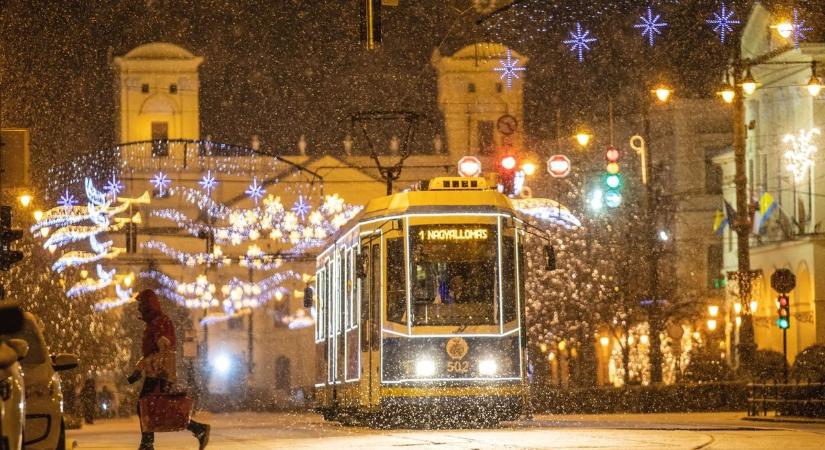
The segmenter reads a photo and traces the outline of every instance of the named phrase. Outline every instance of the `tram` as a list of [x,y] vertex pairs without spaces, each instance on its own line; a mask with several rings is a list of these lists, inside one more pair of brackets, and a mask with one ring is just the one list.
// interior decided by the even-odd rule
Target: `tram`
[[305,302],[316,307],[315,344],[316,371],[315,408],[329,420],[380,420],[389,416],[402,417],[407,413],[455,418],[464,417],[490,424],[517,418],[525,408],[527,355],[523,277],[525,267],[522,247],[526,228],[509,199],[480,178],[439,177],[422,184],[422,188],[371,200],[360,214],[333,236],[318,257],[314,287],[306,289]]

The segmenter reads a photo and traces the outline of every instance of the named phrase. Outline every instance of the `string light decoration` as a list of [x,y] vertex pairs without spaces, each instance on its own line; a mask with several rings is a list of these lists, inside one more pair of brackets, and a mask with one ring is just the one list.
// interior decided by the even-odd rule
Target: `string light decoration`
[[790,147],[783,155],[786,169],[794,175],[794,178],[797,183],[801,182],[808,173],[814,162],[814,157],[818,150],[813,141],[815,137],[820,135],[821,131],[817,127],[810,130],[800,130],[798,135],[789,134],[784,137],[783,142]]
[[218,183],[217,179],[212,175],[212,171],[208,170],[206,174],[202,177],[199,183],[202,188],[206,191],[207,195],[211,194],[211,191],[214,190]]
[[590,37],[590,30],[583,30],[581,24],[581,23],[576,22],[576,32],[570,32],[571,38],[562,42],[565,44],[570,45],[570,50],[578,54],[578,60],[580,63],[584,61],[584,50],[591,51],[590,44],[598,40],[594,37]]
[[160,171],[150,180],[151,185],[155,188],[162,197],[166,190],[170,187],[171,183],[171,179],[167,175]]
[[124,185],[119,181],[114,174],[111,179],[105,184],[104,189],[105,192],[113,197],[117,197],[124,189]]
[[502,73],[500,79],[506,80],[507,89],[512,88],[512,80],[520,78],[518,72],[526,71],[526,67],[518,67],[519,61],[520,60],[512,58],[512,54],[510,49],[507,49],[506,54],[506,60],[500,60],[500,67],[494,68],[494,71]]
[[297,200],[291,210],[297,215],[300,216],[301,220],[304,220],[306,216],[309,212],[311,208],[308,203],[304,199],[304,195],[299,195]]
[[59,206],[61,206],[67,210],[72,208],[79,203],[76,198],[66,189],[64,193],[57,202]]
[[801,41],[807,39],[806,32],[812,31],[814,29],[811,27],[806,27],[806,21],[800,19],[798,9],[794,8],[793,11],[793,22],[792,20],[793,33],[792,35],[795,48],[799,49]]
[[713,17],[705,22],[711,25],[714,25],[714,31],[720,36],[720,40],[723,44],[726,43],[727,35],[733,32],[733,25],[738,25],[742,22],[734,18],[736,12],[732,9],[728,10],[725,2],[723,2],[721,6],[721,10],[713,13]]
[[669,24],[665,22],[661,22],[661,15],[659,14],[654,15],[652,7],[648,6],[646,16],[640,16],[640,22],[633,27],[642,30],[642,36],[648,38],[650,47],[654,47],[656,36],[662,34],[660,28],[666,28]]
[[258,182],[257,177],[253,177],[253,181],[245,192],[250,198],[254,200],[255,204],[257,205],[260,199],[264,197],[266,191]]

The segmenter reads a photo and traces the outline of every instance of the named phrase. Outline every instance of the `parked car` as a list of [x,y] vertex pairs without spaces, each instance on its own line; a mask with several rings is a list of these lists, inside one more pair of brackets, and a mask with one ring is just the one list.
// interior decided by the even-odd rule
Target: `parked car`
[[[0,336],[0,449],[21,450],[23,443],[25,405],[23,372],[19,363],[27,354],[28,348],[27,342],[17,339],[8,339],[4,336]],[[0,335],[6,335],[12,333],[17,332],[22,325],[22,313],[17,307],[5,307],[0,309]]]
[[24,443],[26,450],[65,450],[65,424],[63,418],[63,402],[60,378],[58,372],[78,367],[77,355],[69,354],[50,355],[48,347],[43,336],[43,325],[37,317],[30,313],[24,312],[23,328],[11,336],[25,340],[29,345],[28,355],[21,361],[24,375],[26,410],[25,414]]

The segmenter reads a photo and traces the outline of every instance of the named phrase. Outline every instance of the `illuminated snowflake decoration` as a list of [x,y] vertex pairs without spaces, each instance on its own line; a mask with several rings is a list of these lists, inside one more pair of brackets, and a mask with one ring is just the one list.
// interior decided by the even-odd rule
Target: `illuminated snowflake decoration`
[[647,16],[641,16],[640,18],[641,22],[637,23],[634,27],[642,30],[642,36],[648,38],[650,46],[653,47],[655,43],[656,36],[662,34],[660,28],[666,28],[669,24],[661,21],[661,15],[659,14],[654,15],[651,7],[647,7]]
[[310,204],[305,201],[303,195],[299,195],[298,199],[294,205],[291,209],[296,215],[300,216],[301,220],[304,220],[306,215],[310,212]]
[[821,134],[819,129],[815,128],[810,130],[800,130],[798,135],[789,134],[784,137],[783,142],[791,147],[784,154],[785,166],[787,170],[793,174],[797,183],[801,182],[812,166],[814,157],[817,152],[817,148],[813,141],[814,137]]
[[66,189],[65,193],[60,197],[57,203],[58,205],[63,207],[66,209],[70,209],[74,206],[78,204],[78,200]]
[[171,185],[171,179],[165,174],[161,171],[156,174],[150,181],[153,187],[162,195],[167,188]]
[[250,198],[254,200],[255,204],[257,205],[260,199],[263,198],[266,192],[262,185],[259,184],[256,177],[253,177],[253,181],[245,192]]
[[811,27],[806,27],[806,21],[800,19],[798,10],[794,8],[793,13],[793,20],[792,24],[793,28],[793,38],[794,44],[797,49],[800,47],[800,42],[806,39],[807,37],[805,33],[814,29]]
[[111,179],[104,186],[104,191],[113,197],[117,197],[118,194],[123,191],[124,185],[117,179],[114,174]]
[[507,88],[512,88],[512,81],[514,78],[519,79],[518,72],[525,71],[526,67],[518,67],[519,59],[512,59],[511,51],[508,49],[506,53],[506,60],[500,60],[501,67],[498,67],[493,70],[503,73],[499,79],[506,79]]
[[565,44],[570,45],[570,50],[577,53],[579,62],[584,62],[584,51],[587,50],[587,51],[591,50],[589,44],[597,41],[595,37],[590,37],[590,30],[583,30],[581,24],[577,23],[575,32],[570,32],[571,38],[562,42]]
[[705,21],[709,24],[714,25],[714,32],[720,35],[720,39],[722,43],[725,43],[727,38],[727,34],[733,32],[733,25],[741,24],[741,21],[734,19],[735,11],[727,9],[727,5],[723,2],[721,6],[721,10],[718,12],[714,12],[714,17]]
[[210,194],[212,190],[214,190],[218,183],[215,177],[212,175],[211,170],[208,170],[206,175],[204,175],[199,183],[201,187],[205,190],[207,194]]

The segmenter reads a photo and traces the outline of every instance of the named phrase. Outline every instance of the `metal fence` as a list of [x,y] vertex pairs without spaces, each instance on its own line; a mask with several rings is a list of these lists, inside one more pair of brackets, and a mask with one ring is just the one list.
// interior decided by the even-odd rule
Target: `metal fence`
[[752,383],[748,385],[748,416],[767,416],[769,412],[773,412],[776,416],[818,417],[825,417],[825,383],[796,382],[798,383]]

